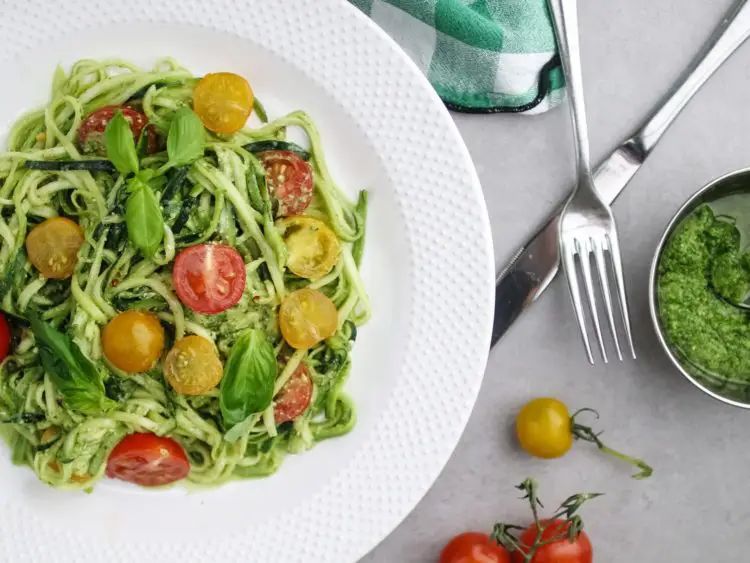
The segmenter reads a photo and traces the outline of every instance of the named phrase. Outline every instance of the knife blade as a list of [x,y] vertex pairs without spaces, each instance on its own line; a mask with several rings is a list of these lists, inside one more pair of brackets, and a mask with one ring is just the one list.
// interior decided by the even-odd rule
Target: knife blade
[[[667,95],[662,99],[636,132],[615,149],[612,154],[601,163],[594,175],[594,182],[602,198],[609,204],[613,203],[639,169],[668,128],[687,104],[708,79],[736,50],[750,35],[750,0],[739,0],[733,6],[701,50]],[[496,282],[494,321],[491,342],[492,349],[513,323],[529,306],[537,300],[555,278],[559,269],[558,220],[562,209],[562,203],[523,246],[515,252],[508,264],[497,274]]]

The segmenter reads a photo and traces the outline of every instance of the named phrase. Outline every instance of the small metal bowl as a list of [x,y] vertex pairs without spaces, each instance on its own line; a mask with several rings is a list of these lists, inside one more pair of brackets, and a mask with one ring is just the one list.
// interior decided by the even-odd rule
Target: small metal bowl
[[698,380],[686,366],[687,362],[675,351],[665,335],[661,322],[659,311],[657,289],[657,275],[658,267],[664,247],[677,225],[701,204],[715,200],[722,196],[740,192],[748,192],[750,198],[750,167],[721,176],[702,188],[685,202],[668,224],[658,244],[651,266],[649,282],[649,304],[651,317],[659,340],[664,350],[677,369],[694,385],[715,399],[734,406],[750,409],[750,396],[746,393],[742,397],[718,386],[714,389],[707,382]]

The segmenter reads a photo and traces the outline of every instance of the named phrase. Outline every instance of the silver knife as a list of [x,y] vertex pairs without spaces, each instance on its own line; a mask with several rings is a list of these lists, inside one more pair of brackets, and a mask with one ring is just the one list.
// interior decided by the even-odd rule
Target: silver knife
[[[677,116],[706,81],[750,35],[750,0],[739,0],[730,10],[698,56],[694,60],[670,92],[665,96],[638,130],[621,144],[596,170],[594,178],[596,186],[605,201],[611,204],[627,185]],[[558,218],[563,205],[560,205],[529,241],[518,250],[505,268],[496,277],[495,311],[491,347],[495,345],[524,310],[537,300],[555,277],[559,269],[558,236]]]

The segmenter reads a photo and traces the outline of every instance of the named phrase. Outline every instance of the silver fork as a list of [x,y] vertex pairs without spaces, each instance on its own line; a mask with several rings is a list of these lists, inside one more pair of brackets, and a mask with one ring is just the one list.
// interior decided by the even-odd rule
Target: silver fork
[[549,0],[556,31],[558,45],[565,74],[576,148],[577,178],[576,188],[564,206],[559,223],[559,241],[563,267],[568,281],[570,294],[589,362],[595,364],[589,340],[576,265],[576,256],[580,265],[589,311],[604,362],[608,361],[599,318],[591,264],[593,257],[610,329],[618,358],[622,361],[622,353],[618,337],[609,282],[609,267],[614,275],[616,290],[625,335],[634,360],[635,354],[630,324],[620,251],[615,221],[611,209],[600,197],[595,186],[591,169],[582,80],[576,0]]

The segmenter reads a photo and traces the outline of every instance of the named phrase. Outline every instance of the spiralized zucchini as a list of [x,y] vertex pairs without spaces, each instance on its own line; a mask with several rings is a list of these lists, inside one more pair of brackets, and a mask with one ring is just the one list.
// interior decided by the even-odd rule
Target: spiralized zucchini
[[[319,441],[349,432],[355,423],[354,405],[342,390],[351,364],[350,353],[357,326],[367,321],[371,311],[358,270],[365,224],[366,198],[363,191],[357,203],[350,202],[331,177],[324,156],[320,136],[311,118],[301,110],[227,137],[209,135],[204,156],[188,167],[173,169],[156,189],[166,224],[163,241],[153,258],[145,258],[129,243],[124,221],[125,181],[104,163],[99,170],[50,170],[26,168],[25,161],[85,160],[77,143],[78,128],[89,112],[110,104],[137,103],[161,135],[166,135],[174,111],[189,104],[196,79],[174,60],[164,59],[148,71],[121,60],[81,60],[67,74],[59,68],[54,77],[49,105],[20,118],[8,136],[8,151],[0,154],[0,283],[3,311],[22,318],[30,311],[71,337],[85,355],[107,371],[105,389],[118,407],[100,416],[85,416],[68,408],[41,363],[33,335],[19,319],[20,336],[0,371],[0,417],[9,433],[15,462],[29,464],[42,481],[61,488],[87,489],[104,474],[109,451],[129,432],[151,432],[176,439],[185,449],[191,462],[190,481],[211,485],[231,478],[265,476],[277,470],[287,452],[301,452]],[[311,407],[299,419],[276,427],[268,413],[259,413],[227,432],[222,424],[217,390],[198,397],[179,396],[164,381],[160,364],[147,374],[123,375],[104,361],[100,342],[102,326],[120,311],[141,308],[156,313],[166,330],[168,343],[190,333],[213,340],[223,361],[237,336],[246,329],[263,329],[274,343],[281,364],[276,387],[277,392],[298,364],[305,361],[315,385]],[[263,165],[243,146],[257,141],[282,141],[290,127],[302,129],[309,140],[309,156],[314,175],[314,200],[306,214],[324,220],[341,241],[341,257],[331,273],[314,282],[296,277],[285,269],[286,248],[257,184],[264,174]],[[183,306],[172,288],[171,263],[181,248],[205,241],[221,241],[238,249],[246,262],[247,286],[239,303],[221,314],[200,315]],[[285,351],[276,321],[280,301],[288,292],[310,285],[328,295],[339,311],[339,330],[334,336],[307,351]],[[72,218],[84,229],[85,237],[72,278],[61,280],[43,279],[25,257],[24,240],[35,224],[59,214]],[[158,171],[168,161],[165,151],[141,159],[141,167]]]

